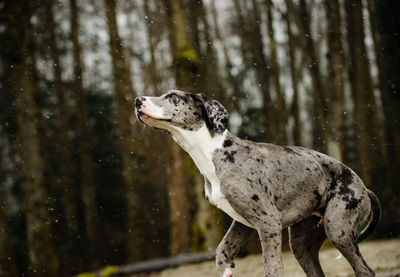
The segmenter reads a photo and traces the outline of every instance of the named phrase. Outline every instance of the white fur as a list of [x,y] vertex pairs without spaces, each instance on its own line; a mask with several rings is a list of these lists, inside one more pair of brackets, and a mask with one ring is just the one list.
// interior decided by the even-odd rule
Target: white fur
[[223,274],[223,277],[232,277],[233,276],[233,272],[228,268],[226,268]]
[[224,133],[212,136],[204,123],[203,125],[198,131],[190,131],[170,125],[168,129],[171,133],[174,139],[191,157],[202,174],[211,184],[211,193],[206,189],[206,195],[211,203],[226,213],[235,220],[249,227],[254,227],[249,223],[233,209],[220,189],[220,180],[216,174],[214,164],[212,160],[212,155],[217,148],[222,148],[223,143],[228,132],[226,129]]

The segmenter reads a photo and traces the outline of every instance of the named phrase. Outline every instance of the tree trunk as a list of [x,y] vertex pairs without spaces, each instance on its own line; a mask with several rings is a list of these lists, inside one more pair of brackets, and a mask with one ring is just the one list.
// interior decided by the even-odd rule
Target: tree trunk
[[87,96],[83,86],[83,76],[82,53],[78,32],[79,32],[79,12],[76,0],[70,0],[71,18],[70,17],[71,27],[71,35],[73,47],[73,69],[77,107],[79,143],[79,155],[81,172],[82,178],[81,182],[82,186],[82,193],[85,215],[85,226],[89,244],[88,251],[94,267],[98,261],[95,261],[95,247],[97,239],[96,233],[98,216],[97,214],[96,195],[93,164],[91,149],[91,136],[89,128],[87,105]]
[[153,88],[153,94],[156,95],[160,95],[159,86],[159,81],[160,83],[157,67],[157,63],[155,57],[155,53],[156,45],[154,39],[154,34],[156,31],[153,27],[152,20],[153,16],[150,10],[149,4],[149,0],[145,0],[143,4],[143,8],[146,16],[147,16],[146,21],[148,22],[144,25],[146,25],[147,39],[149,47],[150,54],[150,58],[149,73],[151,81],[151,84]]
[[[391,236],[395,237],[400,235],[400,225],[397,219],[400,218],[400,209],[397,208],[400,200],[400,161],[400,111],[398,107],[400,106],[400,99],[398,91],[400,86],[400,79],[398,73],[398,69],[400,66],[400,56],[398,50],[400,44],[400,40],[397,32],[400,22],[398,14],[399,6],[399,2],[387,0],[376,0],[374,1],[368,0],[368,7],[370,16],[375,55],[377,61],[379,86],[384,116],[384,120],[386,151],[386,172],[388,183],[375,183],[376,187],[380,191],[381,201],[387,203],[388,212],[384,216],[382,223],[387,222],[386,226],[382,226],[383,232]],[[387,215],[388,219],[384,220]]]
[[243,95],[238,79],[233,75],[231,71],[233,66],[230,57],[228,53],[228,49],[225,42],[220,30],[217,19],[218,17],[215,5],[215,1],[211,1],[211,11],[212,15],[215,34],[217,40],[221,43],[223,52],[223,56],[225,63],[225,69],[228,76],[228,80],[229,84],[232,88],[232,92],[231,103],[226,103],[228,109],[230,108],[240,112],[240,100],[242,99]]
[[[170,47],[173,60],[173,64],[175,72],[175,78],[177,87],[184,90],[193,92],[197,90],[198,80],[197,74],[199,71],[199,66],[198,55],[191,44],[186,32],[186,24],[180,0],[164,0],[168,23]],[[187,200],[187,186],[185,180],[185,171],[183,153],[177,144],[173,142],[170,146],[171,151],[172,163],[169,169],[169,180],[168,187],[169,191],[170,217],[170,248],[171,254],[175,254],[188,251],[190,246],[190,236],[189,207]]]
[[6,164],[8,163],[7,159],[9,154],[7,149],[9,149],[9,145],[7,145],[7,141],[4,137],[0,127],[0,276],[7,277],[12,277],[17,276],[17,269],[15,261],[14,252],[12,246],[12,240],[9,228],[8,227],[9,222],[7,213],[9,208],[6,198],[6,190],[5,185],[7,176]]
[[145,211],[145,201],[140,197],[145,181],[137,171],[140,165],[138,162],[138,157],[143,155],[143,149],[142,135],[139,128],[135,129],[137,133],[137,139],[134,135],[134,127],[132,123],[134,106],[134,101],[136,94],[133,88],[129,67],[125,58],[123,43],[119,35],[116,17],[116,0],[105,0],[107,21],[110,43],[110,53],[112,60],[113,83],[115,96],[117,107],[117,117],[120,134],[120,152],[122,156],[123,170],[123,175],[126,188],[128,217],[128,229],[130,233],[130,240],[128,246],[130,261],[142,260],[147,257],[151,249],[146,249],[146,224],[143,214]]
[[169,180],[168,185],[168,191],[170,219],[170,254],[173,255],[188,252],[190,248],[190,220],[188,200],[188,189],[186,185],[186,181],[184,161],[182,150],[180,148],[175,142],[171,141],[171,146],[170,147],[172,163],[168,169]]
[[11,243],[12,241],[8,227],[8,220],[6,212],[7,210],[6,201],[2,198],[4,198],[4,192],[3,181],[0,185],[0,244],[0,276],[7,277],[11,277],[18,276],[12,247]]
[[31,3],[26,1],[6,1],[4,8],[6,19],[5,31],[8,37],[6,40],[8,45],[8,60],[10,75],[9,84],[13,94],[17,117],[18,137],[18,148],[22,164],[22,187],[24,194],[28,245],[30,262],[29,269],[29,274],[33,276],[58,276],[58,262],[56,258],[49,220],[50,221],[46,202],[49,197],[44,184],[43,173],[43,162],[40,152],[40,146],[37,123],[35,119],[37,114],[34,95],[37,88],[32,76],[35,63],[32,52],[34,48],[33,35],[33,28],[31,24]]
[[246,15],[243,14],[243,10],[241,2],[242,1],[236,0],[233,1],[235,11],[235,15],[236,20],[235,24],[240,27],[237,31],[241,41],[240,46],[240,50],[243,61],[246,71],[247,71],[249,67],[253,67],[254,65],[253,58],[253,54],[251,51],[251,46],[255,46],[249,42],[250,32],[251,26],[249,21],[245,19]]
[[180,0],[167,0],[168,9],[167,14],[170,23],[169,26],[170,29],[169,34],[175,72],[176,79],[176,83],[179,89],[195,92],[198,87],[198,77],[199,67],[198,54],[191,44],[186,31],[186,24]]
[[328,61],[328,75],[330,83],[331,91],[330,95],[331,111],[329,114],[330,127],[330,132],[338,146],[340,156],[336,157],[340,160],[345,157],[345,121],[344,98],[344,85],[345,81],[344,77],[345,65],[345,61],[344,52],[342,44],[342,28],[340,12],[340,8],[338,0],[326,0],[324,1],[327,20],[327,29],[328,51],[327,55]]
[[346,17],[350,65],[349,68],[349,76],[354,106],[354,127],[356,136],[355,138],[357,153],[357,164],[356,169],[366,185],[371,188],[372,182],[372,176],[379,173],[375,171],[381,162],[379,161],[382,155],[379,137],[380,135],[374,95],[371,77],[369,70],[369,62],[367,56],[365,45],[365,38],[363,26],[362,4],[356,0],[350,0],[345,2]]
[[285,0],[286,4],[286,12],[284,15],[286,24],[288,40],[288,46],[289,62],[291,81],[293,92],[293,97],[290,111],[294,119],[294,124],[292,132],[293,132],[293,139],[295,145],[303,145],[302,134],[302,126],[300,116],[299,98],[298,87],[298,80],[296,72],[297,72],[296,68],[295,45],[293,35],[291,27],[291,21],[290,16],[292,13],[292,4],[291,0]]
[[276,97],[276,104],[277,112],[276,110],[277,120],[277,130],[278,134],[277,139],[280,144],[286,145],[288,141],[287,138],[286,128],[287,122],[287,114],[284,95],[282,93],[280,82],[280,69],[278,59],[277,49],[277,45],[274,32],[273,23],[272,11],[273,5],[271,0],[265,0],[265,4],[267,13],[267,22],[268,32],[270,51],[271,66],[271,70]]
[[213,44],[214,38],[211,37],[211,29],[206,15],[207,15],[203,1],[199,0],[198,2],[199,16],[200,20],[203,25],[203,30],[205,43],[206,47],[205,52],[205,58],[201,65],[205,68],[205,81],[203,85],[205,93],[216,99],[221,103],[225,104],[226,100],[223,87],[222,80],[219,70],[219,60]]
[[72,185],[73,173],[71,153],[72,153],[72,149],[68,134],[70,129],[68,124],[69,116],[69,110],[62,78],[62,70],[59,56],[60,56],[56,32],[56,23],[54,17],[54,13],[53,0],[46,0],[46,10],[50,52],[53,64],[53,71],[54,75],[57,100],[57,104],[59,124],[57,132],[58,137],[57,138],[59,148],[61,173],[60,184],[62,192],[62,201],[65,215],[65,223],[69,229],[75,232],[78,232],[77,211],[77,201],[76,194]]
[[326,121],[327,117],[326,92],[324,87],[323,87],[317,54],[316,53],[311,31],[310,28],[310,18],[305,1],[306,0],[300,0],[300,16],[302,25],[300,29],[302,30],[306,43],[305,48],[306,54],[308,57],[308,69],[309,69],[312,81],[312,99],[313,103],[312,110],[312,118],[313,148],[327,154],[328,133]]
[[[241,32],[241,39],[245,46],[245,50],[251,55],[252,62],[251,64],[255,71],[257,81],[262,95],[263,101],[262,111],[264,116],[265,140],[273,142],[277,142],[277,136],[275,135],[276,129],[276,122],[274,116],[274,105],[273,105],[270,93],[270,86],[268,65],[266,57],[264,53],[264,48],[260,26],[261,20],[257,3],[253,0],[251,10],[247,10],[249,22],[244,24],[248,25],[249,30],[247,33],[245,25],[241,25],[244,31]],[[234,2],[237,13],[241,15],[241,7],[238,1],[236,0]]]

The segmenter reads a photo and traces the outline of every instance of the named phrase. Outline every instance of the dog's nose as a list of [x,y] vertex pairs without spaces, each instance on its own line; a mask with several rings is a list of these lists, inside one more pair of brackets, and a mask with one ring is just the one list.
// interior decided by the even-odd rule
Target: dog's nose
[[137,97],[135,100],[135,105],[138,110],[142,105],[144,101],[146,101],[145,97]]

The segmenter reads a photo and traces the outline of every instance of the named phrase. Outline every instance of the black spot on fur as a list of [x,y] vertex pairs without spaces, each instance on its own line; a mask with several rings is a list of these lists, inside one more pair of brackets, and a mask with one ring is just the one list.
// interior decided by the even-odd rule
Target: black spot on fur
[[351,170],[343,166],[340,175],[333,171],[330,172],[331,178],[330,192],[327,198],[327,202],[332,199],[335,195],[339,195],[344,202],[346,202],[346,209],[349,210],[355,209],[361,201],[363,199],[357,199],[355,196],[355,192],[349,186],[353,180],[353,176]]
[[229,147],[231,146],[233,142],[230,140],[228,139],[223,142],[223,147],[226,147],[224,148]]
[[348,185],[353,181],[353,177],[351,171],[347,168],[343,167],[341,176],[342,182],[344,185]]
[[361,201],[361,199],[357,199],[353,197],[354,198],[349,199],[348,203],[346,205],[346,209],[349,210],[355,209]]
[[342,183],[339,188],[339,195],[346,196],[350,194],[354,194],[354,192],[347,186]]
[[235,159],[234,157],[237,152],[238,151],[234,151],[228,152],[229,151],[224,151],[225,159],[225,161],[228,161],[232,163],[235,163]]
[[295,151],[291,148],[286,146],[283,147],[284,151],[285,151],[290,154],[300,155],[301,157],[301,154]]
[[222,252],[225,258],[228,259],[228,257],[225,251],[223,250]]
[[255,201],[259,201],[259,199],[258,195],[255,194],[250,198]]

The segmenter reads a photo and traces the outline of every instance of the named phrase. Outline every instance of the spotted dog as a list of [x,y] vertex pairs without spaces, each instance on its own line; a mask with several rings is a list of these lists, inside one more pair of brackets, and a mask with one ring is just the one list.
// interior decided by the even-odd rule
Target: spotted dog
[[[233,218],[232,224],[216,250],[216,263],[220,276],[232,277],[233,258],[255,229],[258,234],[262,246],[264,269],[264,276],[282,276],[283,272],[281,257],[281,229],[289,226],[290,244],[291,249],[307,276],[324,276],[318,257],[318,252],[326,236],[350,263],[356,276],[376,276],[364,260],[357,244],[372,232],[380,220],[381,210],[377,196],[365,187],[361,179],[349,167],[326,155],[306,148],[294,146],[281,146],[243,140],[230,133],[227,128],[229,114],[219,102],[201,94],[191,94],[176,90],[172,90],[159,97],[138,97],[135,104],[137,118],[144,124],[167,131],[173,138],[192,158],[205,180],[205,196],[213,204]],[[364,224],[368,224],[359,235],[357,231]]]

